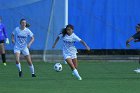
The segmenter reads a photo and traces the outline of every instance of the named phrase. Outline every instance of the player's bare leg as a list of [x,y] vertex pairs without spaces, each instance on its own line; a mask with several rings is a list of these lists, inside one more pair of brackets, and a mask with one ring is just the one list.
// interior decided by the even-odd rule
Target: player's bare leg
[[66,61],[72,70],[76,69],[75,68],[74,64],[73,63],[71,58],[67,58]]
[[[78,65],[77,60],[77,58],[73,58],[75,59],[72,59],[72,61],[76,69],[77,69]],[[73,75],[74,75],[73,71],[72,74]]]
[[32,74],[32,77],[36,77],[35,73],[34,72],[34,67],[32,63],[31,57],[32,56],[29,55],[25,56],[25,57],[27,61]]
[[20,61],[20,53],[16,52],[15,54],[16,60],[16,66],[18,69],[19,73],[19,77],[22,77],[22,73]]
[[82,79],[74,65],[71,58],[67,58],[66,60],[68,64],[71,68],[74,74],[78,79],[78,80],[82,80]]
[[77,69],[78,65],[78,63],[77,58],[73,58],[75,59],[72,59],[72,61],[76,69]]

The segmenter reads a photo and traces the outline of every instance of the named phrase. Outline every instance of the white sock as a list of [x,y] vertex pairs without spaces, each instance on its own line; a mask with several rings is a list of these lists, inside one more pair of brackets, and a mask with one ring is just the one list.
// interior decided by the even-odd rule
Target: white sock
[[29,66],[31,73],[34,74],[34,68],[33,64],[30,66]]
[[21,71],[21,64],[19,63],[20,64],[16,64],[16,66],[18,69],[18,71]]
[[74,74],[78,79],[81,78],[76,68],[75,70],[74,68],[73,72]]

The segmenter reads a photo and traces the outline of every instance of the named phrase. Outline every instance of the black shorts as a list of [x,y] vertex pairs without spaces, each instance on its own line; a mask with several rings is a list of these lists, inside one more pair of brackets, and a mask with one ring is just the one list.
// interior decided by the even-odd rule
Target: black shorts
[[4,41],[4,40],[0,40],[0,44],[5,42]]

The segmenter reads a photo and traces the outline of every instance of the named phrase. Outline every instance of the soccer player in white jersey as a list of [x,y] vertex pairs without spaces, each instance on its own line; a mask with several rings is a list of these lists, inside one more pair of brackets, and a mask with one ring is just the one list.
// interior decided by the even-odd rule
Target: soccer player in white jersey
[[[27,61],[32,74],[32,77],[36,77],[35,73],[34,72],[34,66],[33,66],[29,51],[29,49],[34,40],[34,37],[32,32],[26,27],[27,25],[26,21],[25,19],[21,19],[20,22],[20,27],[16,27],[14,31],[12,33],[12,42],[14,45],[14,52],[16,59],[16,66],[18,69],[19,73],[19,77],[22,77],[22,71],[20,61],[20,53],[22,53],[25,57]],[[28,44],[27,39],[29,35],[31,38],[30,42]]]
[[74,28],[73,25],[70,24],[66,26],[67,27],[63,29],[61,34],[58,36],[53,45],[52,48],[56,48],[55,47],[57,43],[60,38],[63,40],[63,54],[64,58],[71,68],[72,70],[73,75],[74,75],[79,79],[77,80],[82,80],[82,78],[79,74],[77,68],[78,64],[77,63],[77,50],[74,45],[75,42],[80,42],[85,46],[88,51],[90,51],[90,49],[84,41],[80,39],[77,35],[74,34],[76,33],[73,33]]

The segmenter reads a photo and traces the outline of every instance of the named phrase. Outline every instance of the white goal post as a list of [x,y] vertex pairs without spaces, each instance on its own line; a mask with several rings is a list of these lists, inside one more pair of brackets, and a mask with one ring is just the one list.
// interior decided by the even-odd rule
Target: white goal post
[[[68,23],[68,0],[52,0],[52,2],[49,21],[47,32],[46,39],[45,47],[43,53],[43,61],[46,62],[54,62],[63,61],[62,50],[62,42],[60,41],[58,42],[59,44],[58,43],[55,49],[50,48],[52,47],[52,45],[60,32],[62,28],[66,26]],[[62,1],[61,5],[60,2],[60,1]],[[61,13],[58,12],[61,11]],[[60,23],[62,24],[59,24]]]

